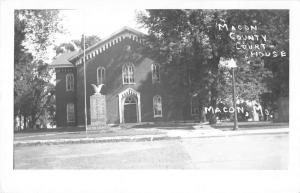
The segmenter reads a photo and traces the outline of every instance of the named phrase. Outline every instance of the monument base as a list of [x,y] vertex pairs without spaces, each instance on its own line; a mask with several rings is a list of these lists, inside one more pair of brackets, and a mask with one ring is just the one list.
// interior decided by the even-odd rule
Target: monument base
[[96,131],[103,130],[108,130],[109,129],[108,125],[104,124],[105,125],[90,125],[87,127],[87,131],[93,131],[98,130]]
[[108,129],[108,124],[107,126],[106,122],[102,121],[93,121],[92,120],[91,125],[88,125],[87,130],[104,130]]
[[88,127],[87,130],[104,130],[108,128],[106,122],[106,103],[105,96],[100,94],[95,94],[91,96],[90,97],[90,101],[91,119],[91,123]]

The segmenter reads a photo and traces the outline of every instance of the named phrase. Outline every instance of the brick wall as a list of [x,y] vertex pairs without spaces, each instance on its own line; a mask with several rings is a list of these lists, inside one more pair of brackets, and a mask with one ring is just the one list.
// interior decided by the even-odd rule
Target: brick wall
[[[162,69],[160,73],[162,82],[153,84],[152,79],[151,65],[154,61],[137,53],[136,51],[140,44],[129,39],[125,39],[120,43],[114,45],[86,62],[87,100],[87,104],[88,124],[90,124],[90,96],[94,93],[91,84],[97,84],[97,68],[101,66],[105,67],[106,80],[105,85],[102,90],[102,92],[106,97],[107,123],[114,123],[118,124],[120,122],[119,113],[118,94],[127,88],[130,87],[139,92],[141,100],[141,122],[164,121],[191,119],[190,110],[190,100],[180,88],[183,85],[178,85],[178,89],[172,90],[174,86],[173,84],[172,87],[167,79],[171,74],[166,74]],[[67,125],[66,120],[66,102],[71,101],[75,102],[76,116],[76,125],[84,125],[84,77],[83,64],[80,64],[73,73],[76,74],[75,83],[75,92],[65,92],[65,78],[66,72],[57,71],[57,88],[56,92],[57,100],[57,122],[58,126]],[[135,66],[135,84],[129,85],[123,85],[122,78],[122,65],[127,62],[132,62]],[[153,97],[159,94],[162,98],[162,102],[163,118],[154,118],[153,111]],[[131,52],[126,51],[127,45],[131,45]],[[174,102],[176,98],[178,102]]]
[[[91,84],[96,84],[97,80],[97,68],[102,65],[106,70],[106,83],[101,92],[106,95],[107,115],[107,123],[120,123],[119,117],[118,94],[122,91],[129,87],[130,87],[141,93],[141,109],[142,121],[154,121],[153,116],[152,100],[154,95],[157,94],[163,95],[160,85],[152,85],[151,68],[153,61],[138,54],[130,54],[125,51],[126,46],[130,45],[133,51],[140,45],[132,40],[126,39],[121,43],[114,45],[109,49],[92,59],[86,61],[87,93],[88,124],[90,123],[89,114],[89,97],[93,94],[93,90]],[[78,82],[81,83],[77,85],[78,107],[78,124],[84,124],[84,106],[83,73],[83,64],[78,69]],[[123,85],[122,78],[122,65],[127,62],[132,62],[135,66],[135,84],[129,85]]]
[[[56,68],[56,117],[57,125],[58,127],[76,125],[76,117],[74,123],[67,123],[67,103],[74,103],[75,113],[75,118],[76,116],[76,78],[77,74],[75,68]],[[66,76],[69,72],[74,74],[74,91],[66,91]]]

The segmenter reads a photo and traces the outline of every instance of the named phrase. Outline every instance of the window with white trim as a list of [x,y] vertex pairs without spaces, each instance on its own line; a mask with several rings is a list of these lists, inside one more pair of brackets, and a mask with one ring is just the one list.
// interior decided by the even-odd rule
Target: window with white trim
[[161,96],[157,95],[153,97],[153,109],[154,117],[162,117],[162,101]]
[[67,122],[75,122],[75,113],[74,104],[72,103],[68,103],[67,106]]
[[97,70],[97,83],[98,85],[106,83],[105,82],[105,68],[103,67],[98,67]]
[[135,69],[133,64],[131,63],[127,63],[123,65],[122,70],[122,74],[123,84],[134,84],[134,73]]
[[73,91],[74,89],[74,75],[70,73],[66,75],[66,91]]
[[159,83],[160,81],[160,65],[158,64],[153,64],[151,65],[152,75],[152,83]]
[[192,116],[197,115],[201,114],[200,113],[200,110],[199,101],[198,97],[194,96],[192,96],[191,99],[191,114]]

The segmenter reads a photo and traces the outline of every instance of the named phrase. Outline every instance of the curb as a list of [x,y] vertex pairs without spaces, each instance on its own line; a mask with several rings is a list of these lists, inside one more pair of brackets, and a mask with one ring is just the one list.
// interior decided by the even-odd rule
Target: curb
[[14,142],[14,147],[27,146],[48,145],[70,144],[78,144],[95,143],[99,143],[120,142],[130,142],[151,141],[159,140],[174,139],[178,139],[181,137],[172,137],[165,135],[146,135],[142,136],[134,136],[130,137],[126,136],[120,137],[112,137],[92,138],[87,138],[69,139],[65,139],[45,140],[32,140],[20,141]]
[[17,141],[14,142],[14,147],[32,146],[43,145],[48,145],[71,144],[75,144],[98,143],[121,142],[135,142],[150,141],[165,140],[180,139],[199,138],[222,137],[226,137],[246,135],[257,135],[272,134],[289,133],[289,128],[283,128],[281,129],[276,129],[254,130],[249,130],[227,131],[221,131],[216,133],[212,133],[204,134],[203,133],[199,134],[178,135],[159,134],[153,135],[148,135],[128,136],[110,137],[88,138],[66,139],[39,140],[35,140]]

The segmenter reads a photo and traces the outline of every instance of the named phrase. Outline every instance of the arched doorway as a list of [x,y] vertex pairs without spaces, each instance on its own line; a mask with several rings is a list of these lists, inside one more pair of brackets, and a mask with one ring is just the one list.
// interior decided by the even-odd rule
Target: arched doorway
[[118,94],[119,102],[119,111],[120,123],[128,123],[132,122],[137,123],[141,122],[141,108],[140,97],[140,93],[131,88],[127,88]]
[[124,123],[136,123],[137,121],[137,116],[138,118],[137,111],[137,98],[133,95],[129,96],[127,96],[124,102]]

